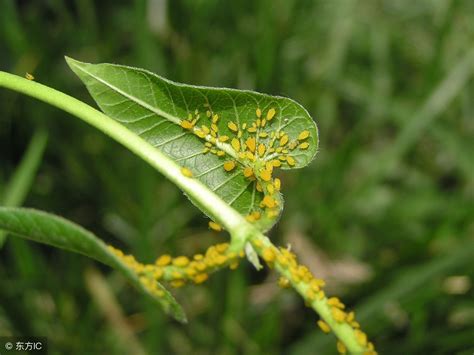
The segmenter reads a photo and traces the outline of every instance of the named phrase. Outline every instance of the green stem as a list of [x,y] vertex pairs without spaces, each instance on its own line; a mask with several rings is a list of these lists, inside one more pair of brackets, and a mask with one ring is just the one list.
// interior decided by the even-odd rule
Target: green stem
[[92,107],[74,98],[59,91],[36,82],[14,75],[0,71],[0,86],[25,94],[50,104],[67,112],[83,120],[109,136],[146,161],[179,187],[209,215],[213,217],[229,231],[234,238],[233,243],[243,246],[246,237],[253,228],[242,216],[198,180],[184,176],[181,172],[181,166],[176,163],[144,140],[119,123]]

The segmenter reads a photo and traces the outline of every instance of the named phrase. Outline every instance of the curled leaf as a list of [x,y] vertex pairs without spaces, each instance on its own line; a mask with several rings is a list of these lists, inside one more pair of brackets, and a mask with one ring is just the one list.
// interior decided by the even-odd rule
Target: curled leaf
[[[283,97],[271,96],[250,91],[196,86],[176,83],[142,69],[112,64],[89,64],[67,58],[68,64],[86,85],[93,98],[106,114],[121,123],[184,167],[189,176],[198,179],[240,213],[263,230],[267,230],[275,223],[283,208],[283,201],[280,191],[281,184],[275,173],[277,169],[292,169],[304,167],[314,158],[318,147],[318,133],[316,125],[305,109],[293,100]],[[199,203],[192,201],[199,207]]]

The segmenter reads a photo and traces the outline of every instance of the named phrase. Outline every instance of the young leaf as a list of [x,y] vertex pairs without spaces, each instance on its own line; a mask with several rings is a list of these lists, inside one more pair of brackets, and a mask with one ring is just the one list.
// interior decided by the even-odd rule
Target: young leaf
[[89,64],[66,58],[69,65],[85,84],[93,98],[105,113],[125,126],[185,168],[182,172],[199,180],[240,213],[263,230],[269,229],[276,221],[283,207],[279,179],[274,177],[276,168],[288,169],[300,168],[308,164],[315,156],[318,146],[318,133],[316,125],[304,108],[291,99],[266,95],[250,91],[195,86],[175,83],[145,70],[112,64]]
[[128,265],[124,259],[119,257],[99,239],[95,235],[79,226],[63,218],[47,213],[31,209],[0,207],[0,230],[4,230],[12,234],[28,239],[85,255],[115,268],[124,274],[132,284],[142,292],[146,294],[163,307],[165,311],[181,322],[186,322],[186,317],[181,307],[169,292],[158,282],[150,283],[148,279],[142,279],[138,277],[136,272]]

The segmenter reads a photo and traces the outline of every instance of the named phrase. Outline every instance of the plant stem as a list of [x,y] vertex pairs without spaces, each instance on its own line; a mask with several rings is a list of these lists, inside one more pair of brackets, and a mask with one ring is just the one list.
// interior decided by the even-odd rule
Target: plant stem
[[67,112],[83,120],[109,136],[146,161],[184,191],[202,210],[220,223],[231,233],[235,243],[243,245],[245,241],[245,237],[254,228],[237,212],[198,180],[184,176],[181,172],[181,166],[122,125],[94,108],[62,92],[36,82],[14,75],[0,71],[0,86],[25,94],[50,104]]

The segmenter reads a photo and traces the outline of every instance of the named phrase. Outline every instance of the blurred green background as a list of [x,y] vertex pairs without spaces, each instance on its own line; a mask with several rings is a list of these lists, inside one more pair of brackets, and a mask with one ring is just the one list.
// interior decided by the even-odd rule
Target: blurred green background
[[[111,62],[146,68],[170,79],[186,83],[243,88],[290,97],[305,105],[320,127],[320,152],[312,165],[302,170],[281,175],[287,205],[280,223],[269,235],[279,245],[289,244],[316,275],[328,280],[328,292],[339,296],[355,311],[363,327],[381,354],[472,354],[474,350],[474,86],[474,0],[383,0],[288,1],[149,0],[125,1],[60,0],[28,1],[0,0],[0,69],[17,74],[33,73],[37,80],[92,104],[85,88],[64,64],[63,55],[90,62]],[[293,291],[277,289],[273,272],[257,272],[248,265],[215,274],[205,286],[180,288],[175,293],[190,317],[187,326],[174,322],[129,286],[119,274],[87,258],[10,237],[0,251],[0,335],[46,335],[53,354],[335,354],[335,339],[316,329],[316,317]],[[107,137],[73,117],[44,104],[2,89],[0,93],[0,196],[8,196],[11,179],[33,134],[44,128],[49,134],[48,144],[24,205],[54,212],[79,223],[112,244],[148,263],[161,253],[193,254],[227,237],[208,232],[206,219],[176,188],[138,158]]]

